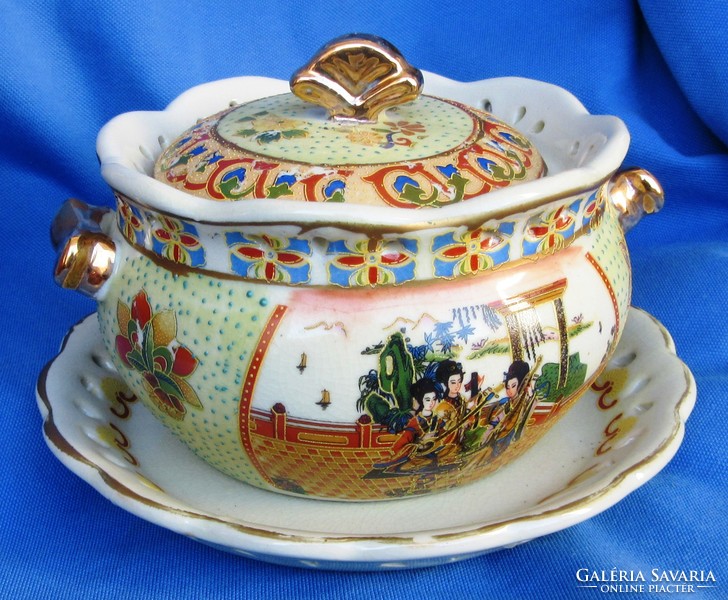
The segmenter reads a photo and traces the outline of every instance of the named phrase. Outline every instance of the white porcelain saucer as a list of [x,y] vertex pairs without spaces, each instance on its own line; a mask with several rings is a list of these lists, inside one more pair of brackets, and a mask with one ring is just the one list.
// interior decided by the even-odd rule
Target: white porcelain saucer
[[282,564],[316,568],[362,570],[420,567],[455,561],[518,544],[578,523],[610,507],[658,473],[678,450],[696,395],[694,380],[686,366],[676,357],[670,335],[652,316],[631,308],[624,335],[610,364],[594,385],[540,441],[517,461],[475,484],[429,496],[380,502],[350,503],[301,499],[259,490],[226,477],[196,457],[162,425],[123,386],[103,349],[94,314],[70,330],[59,355],[48,365],[39,378],[37,393],[47,444],[61,462],[117,505],[144,519],[219,548],[253,558]]

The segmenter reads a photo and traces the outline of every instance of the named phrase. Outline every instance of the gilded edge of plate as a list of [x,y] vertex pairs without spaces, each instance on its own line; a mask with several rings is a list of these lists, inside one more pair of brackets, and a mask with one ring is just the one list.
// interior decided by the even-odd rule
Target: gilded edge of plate
[[[412,545],[419,546],[424,545],[412,536],[385,536],[377,535],[347,536],[330,536],[287,534],[235,523],[210,515],[168,506],[141,495],[123,484],[83,455],[61,434],[53,419],[53,410],[46,387],[48,374],[54,363],[63,352],[71,335],[87,317],[75,324],[65,336],[58,354],[45,365],[38,378],[36,391],[46,410],[43,427],[45,437],[57,450],[82,464],[95,470],[107,486],[119,494],[149,507],[183,517],[220,524],[239,532],[253,536],[299,543],[323,543],[376,542],[386,544]],[[685,388],[673,411],[674,426],[667,438],[649,455],[616,476],[606,486],[591,494],[560,507],[535,514],[512,518],[464,531],[442,534],[434,533],[427,539],[438,542],[447,542],[486,534],[494,530],[519,523],[525,523],[565,515],[579,508],[583,508],[611,492],[631,475],[641,470],[669,447],[683,430],[685,421],[681,415],[683,405],[696,397],[696,387],[694,377],[686,365],[681,362],[685,379]],[[672,350],[671,337],[662,324],[654,317],[641,309],[630,306],[630,310],[638,311],[650,318],[660,331],[669,354],[675,356]],[[417,538],[421,540],[424,532],[417,532]],[[500,547],[496,545],[492,548],[483,548],[482,552]]]

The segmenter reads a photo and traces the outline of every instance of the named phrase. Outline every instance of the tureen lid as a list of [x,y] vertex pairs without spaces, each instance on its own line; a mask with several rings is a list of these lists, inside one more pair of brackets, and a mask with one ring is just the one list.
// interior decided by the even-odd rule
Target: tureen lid
[[492,115],[459,102],[421,94],[423,79],[420,71],[409,65],[394,46],[374,36],[350,35],[332,41],[290,79],[291,93],[265,97],[234,106],[201,120],[168,145],[155,163],[155,178],[194,195],[221,202],[257,198],[283,198],[291,200],[387,205],[403,208],[440,207],[543,176],[547,168],[539,152],[525,136]]

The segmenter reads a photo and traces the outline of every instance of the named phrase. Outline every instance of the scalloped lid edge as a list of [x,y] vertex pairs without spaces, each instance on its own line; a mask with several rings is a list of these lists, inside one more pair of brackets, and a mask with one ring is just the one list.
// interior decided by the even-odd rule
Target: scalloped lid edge
[[125,113],[109,121],[99,132],[97,146],[102,176],[111,187],[152,209],[196,221],[212,223],[295,223],[308,226],[329,223],[420,229],[479,219],[483,222],[532,209],[562,197],[597,187],[619,167],[629,147],[629,133],[620,118],[606,115],[591,115],[573,95],[558,86],[530,79],[507,77],[463,83],[425,72],[425,93],[445,97],[480,108],[486,103],[492,107],[493,114],[529,135],[549,166],[549,176],[491,192],[464,202],[442,207],[411,210],[350,204],[304,203],[298,201],[254,199],[235,202],[213,203],[168,186],[150,175],[163,141],[172,139],[197,119],[225,108],[225,102],[242,102],[286,91],[287,81],[258,77],[239,77],[215,81],[191,88],[179,96],[162,111],[141,111]]

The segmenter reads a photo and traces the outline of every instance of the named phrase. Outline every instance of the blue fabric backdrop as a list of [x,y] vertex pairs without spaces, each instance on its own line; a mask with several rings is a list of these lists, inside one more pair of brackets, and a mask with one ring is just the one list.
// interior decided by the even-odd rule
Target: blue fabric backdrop
[[[598,593],[575,588],[575,571],[583,565],[599,569],[712,569],[719,587],[696,593],[695,597],[728,597],[728,563],[725,555],[728,519],[725,413],[728,384],[728,347],[724,312],[728,273],[728,3],[705,0],[647,0],[463,2],[351,0],[298,2],[144,2],[134,0],[88,3],[72,0],[0,1],[0,159],[2,302],[0,321],[0,457],[0,598],[303,598],[413,597],[588,598]],[[665,186],[666,210],[629,234],[634,270],[634,303],[658,317],[672,332],[680,354],[694,371],[699,387],[698,404],[688,424],[686,440],[672,463],[654,480],[605,513],[578,526],[513,549],[448,566],[412,572],[360,574],[309,572],[264,564],[224,554],[131,516],[107,501],[53,458],[43,442],[34,396],[34,380],[71,325],[95,309],[92,301],[56,288],[50,276],[54,257],[46,234],[53,215],[65,197],[74,196],[111,206],[112,196],[99,175],[94,151],[96,131],[111,117],[128,110],[159,110],[186,88],[205,81],[244,74],[259,74],[285,78],[326,40],[349,31],[372,32],[392,40],[415,65],[462,81],[512,74],[549,81],[570,89],[591,112],[617,114],[628,124],[633,140],[626,163],[650,168]]]

